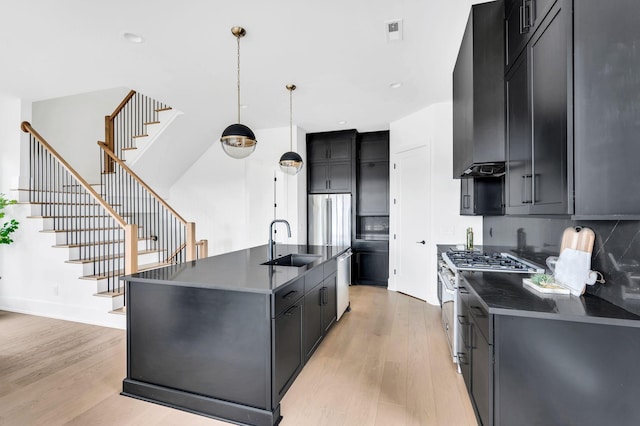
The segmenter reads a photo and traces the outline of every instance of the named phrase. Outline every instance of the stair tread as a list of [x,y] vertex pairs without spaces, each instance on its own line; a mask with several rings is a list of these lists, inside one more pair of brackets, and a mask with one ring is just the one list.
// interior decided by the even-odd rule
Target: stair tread
[[159,121],[148,121],[150,122],[146,122],[142,123],[145,125],[149,125],[158,124],[161,122]]
[[120,149],[123,151],[135,150],[139,149],[136,147],[128,147]]
[[126,306],[123,306],[123,307],[116,309],[113,310],[109,312],[109,313],[121,315],[126,315]]
[[[107,278],[111,276],[118,276],[125,275],[125,270],[119,270],[117,271],[108,271],[111,273],[108,275],[102,274],[98,274],[79,277],[82,279],[91,280],[97,280]],[[157,263],[146,264],[138,268],[138,272],[142,272],[145,271],[159,268],[172,265],[172,263],[159,262]]]
[[[66,205],[87,206],[102,206],[101,204],[95,203],[83,203],[61,202],[40,202],[33,201],[29,202],[23,202],[18,204],[26,204],[47,205]],[[119,204],[111,204],[112,207],[116,206],[122,206]]]
[[45,233],[54,233],[75,232],[98,231],[117,230],[121,230],[125,231],[119,226],[115,226],[117,227],[107,227],[91,228],[69,229],[61,229],[45,230],[41,230],[38,232]]
[[[114,244],[119,243],[123,243],[126,241],[124,240],[110,240],[108,241],[104,241],[94,242],[82,244],[70,244],[58,245],[54,245],[51,247],[58,248],[75,248],[88,246],[93,245]],[[152,238],[152,237],[138,237],[138,241],[149,240],[153,239]]]
[[[111,260],[124,257],[124,254],[114,254],[109,256],[97,258],[81,259],[70,259],[65,261],[65,263],[77,264],[81,264],[90,263],[103,260]],[[137,255],[142,255],[158,253],[162,250],[150,249],[148,250],[139,250]]]
[[94,296],[103,297],[108,297],[112,298],[120,296],[125,294],[123,286],[121,290],[106,291],[104,292],[95,293]]
[[148,134],[139,134],[141,135],[135,135],[131,137],[136,138],[148,137]]
[[156,109],[154,110],[157,112],[172,110],[172,108],[170,107],[165,107]]

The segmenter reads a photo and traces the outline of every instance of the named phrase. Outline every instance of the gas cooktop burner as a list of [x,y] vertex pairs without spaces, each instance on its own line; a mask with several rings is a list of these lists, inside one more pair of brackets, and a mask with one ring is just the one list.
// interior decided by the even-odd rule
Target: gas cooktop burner
[[480,271],[486,271],[486,270],[502,272],[533,273],[541,273],[545,270],[506,253],[494,253],[488,254],[477,251],[465,250],[454,250],[452,249],[442,255],[455,269],[459,270]]

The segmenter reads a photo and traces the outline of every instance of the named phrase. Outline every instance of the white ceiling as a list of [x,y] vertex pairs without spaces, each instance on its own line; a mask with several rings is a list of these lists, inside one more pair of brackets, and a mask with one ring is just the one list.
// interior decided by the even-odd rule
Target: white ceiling
[[[200,124],[216,134],[235,120],[236,41],[229,31],[234,24],[246,27],[247,36],[241,40],[241,65],[242,103],[250,106],[242,112],[242,122],[255,129],[288,126],[288,93],[284,86],[291,81],[299,87],[294,93],[294,123],[310,132],[348,128],[364,131],[388,128],[388,123],[433,103],[451,98],[450,76],[471,0],[327,0],[323,1],[281,0],[214,1],[210,0],[90,0],[3,0],[0,4],[0,56],[2,64],[0,92],[31,100],[40,100],[116,87],[128,87],[154,97],[205,121]],[[396,18],[404,19],[404,41],[386,42],[384,21]],[[143,35],[146,42],[139,45],[128,43],[121,37],[125,31]],[[402,82],[402,87],[390,90],[389,83]]]
[[[0,5],[0,94],[36,101],[119,87],[131,88],[185,112],[173,125],[180,136],[175,152],[166,152],[172,171],[163,177],[171,183],[218,139],[224,128],[236,121],[236,40],[229,29],[236,24],[245,27],[248,33],[241,41],[241,102],[249,106],[242,111],[241,122],[255,130],[289,126],[288,82],[299,86],[293,96],[293,123],[308,132],[356,128],[360,132],[388,129],[389,123],[434,103],[451,99],[451,75],[470,5],[485,0],[238,0],[232,1],[198,0],[1,0]],[[386,42],[384,21],[403,18],[404,41]],[[138,33],[145,38],[144,44],[131,44],[123,39],[124,32]],[[400,89],[390,89],[389,84],[402,82]]]

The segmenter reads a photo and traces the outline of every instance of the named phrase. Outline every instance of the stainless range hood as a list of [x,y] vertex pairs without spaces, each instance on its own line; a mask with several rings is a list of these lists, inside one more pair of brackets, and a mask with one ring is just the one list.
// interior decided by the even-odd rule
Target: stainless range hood
[[467,168],[460,177],[465,178],[488,177],[500,177],[505,175],[505,162],[488,162],[486,163],[476,163]]

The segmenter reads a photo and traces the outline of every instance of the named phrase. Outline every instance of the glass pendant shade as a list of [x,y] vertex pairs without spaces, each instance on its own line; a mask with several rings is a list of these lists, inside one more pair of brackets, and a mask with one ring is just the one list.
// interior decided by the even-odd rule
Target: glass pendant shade
[[237,159],[245,158],[254,152],[257,142],[254,134],[250,128],[239,123],[237,123],[229,126],[225,129],[220,139],[224,152],[231,157]]
[[280,159],[279,163],[281,171],[287,174],[291,175],[295,175],[302,169],[303,165],[303,161],[300,155],[295,152],[290,151],[283,154]]

